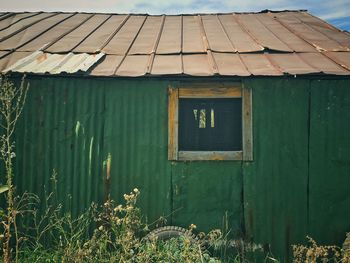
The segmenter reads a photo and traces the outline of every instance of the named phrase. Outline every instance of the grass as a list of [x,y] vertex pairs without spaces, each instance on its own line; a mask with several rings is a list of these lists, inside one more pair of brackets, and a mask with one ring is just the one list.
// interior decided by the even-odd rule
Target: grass
[[[53,203],[54,195],[50,194],[44,202],[45,209],[44,213],[39,214],[38,209],[42,204],[36,195],[26,193],[22,196],[15,199],[15,210],[21,218],[18,222],[18,233],[11,233],[19,237],[18,244],[12,243],[12,258],[17,262],[88,262],[137,262],[201,262],[264,263],[280,262],[270,255],[265,255],[260,245],[246,243],[242,240],[230,240],[227,225],[223,231],[216,229],[206,234],[200,233],[196,235],[199,240],[195,241],[186,235],[166,240],[150,239],[144,237],[149,233],[150,226],[143,222],[142,214],[136,203],[141,193],[135,188],[132,192],[124,195],[124,204],[119,204],[110,199],[101,205],[92,204],[90,209],[73,219],[70,214],[64,213],[62,205]],[[350,263],[349,254],[344,253],[345,249],[334,246],[321,246],[309,237],[307,245],[293,245],[294,263],[315,263],[319,262]],[[192,235],[196,226],[192,224],[187,231]],[[260,260],[248,259],[255,254],[260,254]],[[18,247],[18,251],[14,250]]]
[[[20,236],[20,242],[14,247],[18,247],[18,251],[13,251],[17,256],[15,261],[22,262],[149,262],[221,262],[213,257],[207,251],[203,251],[198,243],[191,240],[185,236],[164,241],[155,239],[151,240],[143,238],[149,231],[149,226],[143,222],[141,212],[136,204],[140,193],[138,189],[134,189],[131,193],[124,195],[125,204],[118,204],[112,200],[108,200],[102,205],[92,204],[90,208],[76,218],[72,218],[69,214],[65,214],[61,205],[52,204],[53,195],[49,195],[45,203],[45,212],[39,216],[38,209],[40,201],[35,195],[27,194],[20,198],[16,199],[18,203],[25,204],[20,207],[26,212],[17,211],[24,217],[18,222],[22,233],[15,233]],[[202,235],[203,241],[208,235]],[[192,232],[193,227],[187,231]]]

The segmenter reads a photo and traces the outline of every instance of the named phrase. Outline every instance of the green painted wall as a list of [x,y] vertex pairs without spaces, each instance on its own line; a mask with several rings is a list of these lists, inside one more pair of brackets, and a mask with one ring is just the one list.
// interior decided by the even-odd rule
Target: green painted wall
[[324,243],[338,243],[343,241],[344,235],[344,230],[350,232],[350,81],[339,80],[337,81],[311,81],[311,105],[310,148],[309,201],[309,234]]
[[244,206],[247,237],[252,239],[256,243],[271,247],[273,255],[290,255],[290,245],[303,241],[307,232],[307,207],[308,161],[308,108],[309,94],[308,81],[302,80],[272,80],[265,79],[257,81],[251,80],[245,81],[245,85],[252,87],[253,91],[253,110],[254,162],[244,164],[243,178],[244,182]]
[[83,80],[75,79],[68,80],[66,79],[36,78],[30,80],[30,88],[22,117],[18,124],[16,136],[16,149],[17,153],[16,164],[16,185],[19,191],[36,192],[42,199],[54,190],[54,183],[51,179],[54,169],[57,173],[57,191],[59,201],[63,203],[67,210],[76,215],[85,208],[93,201],[101,200],[101,194],[103,190],[102,163],[105,157],[102,152],[103,146],[104,106],[104,88],[95,88],[104,82],[97,81],[92,84]]
[[243,165],[244,195],[244,208],[246,235],[257,243],[269,245],[273,254],[285,260],[292,255],[291,245],[305,241],[305,236],[309,235],[322,244],[342,244],[345,238],[345,233],[350,231],[350,197],[349,193],[350,177],[350,80],[309,80],[287,79],[281,80],[259,79],[244,80],[244,84],[253,88],[253,97],[254,161]]
[[[167,160],[167,87],[179,85],[180,81],[146,78],[122,79],[51,77],[32,77],[29,95],[16,135],[17,150],[16,167],[16,181],[19,191],[32,191],[44,196],[46,191],[51,191],[50,177],[54,168],[58,174],[58,197],[74,215],[84,210],[91,201],[101,202],[107,194],[120,201],[123,195],[137,186],[141,191],[140,205],[150,223],[160,216],[166,216],[169,223],[186,227],[193,222],[202,231],[221,227],[226,218],[235,235],[245,234],[247,239],[270,247],[274,255],[281,258],[290,256],[290,245],[304,241],[307,233],[324,243],[341,243],[346,231],[350,231],[350,197],[347,187],[350,183],[350,137],[347,132],[350,125],[350,80],[325,80],[290,78],[253,78],[241,80],[253,90],[254,161],[245,163],[236,161],[171,162]],[[106,167],[110,156],[111,171],[108,176]]]

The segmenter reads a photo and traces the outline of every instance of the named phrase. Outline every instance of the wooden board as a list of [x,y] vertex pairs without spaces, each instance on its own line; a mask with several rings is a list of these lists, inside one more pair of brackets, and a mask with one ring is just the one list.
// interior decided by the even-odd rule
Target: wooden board
[[240,87],[217,87],[201,88],[187,87],[185,88],[179,88],[179,98],[239,98],[242,96],[241,89]]
[[178,89],[177,89],[170,87],[168,89],[168,160],[177,160],[178,158]]

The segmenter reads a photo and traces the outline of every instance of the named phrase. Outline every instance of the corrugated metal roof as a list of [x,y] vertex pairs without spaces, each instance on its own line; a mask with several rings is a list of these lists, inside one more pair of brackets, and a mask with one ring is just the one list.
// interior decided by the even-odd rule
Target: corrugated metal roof
[[25,72],[58,74],[63,72],[72,73],[83,71],[90,75],[115,76],[174,75],[210,76],[214,75],[231,76],[271,76],[289,74],[295,75],[314,74],[350,75],[350,35],[303,11],[286,11],[276,12],[266,11],[258,13],[197,14],[189,15],[141,15],[78,13],[46,13],[42,12],[30,13],[2,13],[0,17],[0,70]]
[[52,74],[69,73],[85,72],[93,65],[105,55],[103,53],[93,54],[82,53],[80,54],[69,53],[65,54],[55,54],[45,53],[41,51],[36,51],[30,55],[23,58],[14,63],[13,65],[8,67],[5,71],[19,72],[24,73],[48,73]]

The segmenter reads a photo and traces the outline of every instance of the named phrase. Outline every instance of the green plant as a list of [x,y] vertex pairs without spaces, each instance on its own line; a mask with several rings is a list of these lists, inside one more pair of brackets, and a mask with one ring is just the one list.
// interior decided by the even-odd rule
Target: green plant
[[[229,220],[226,212],[223,218],[222,229],[215,229],[211,231],[206,235],[204,233],[200,234],[205,241],[209,250],[210,250],[213,255],[218,257],[224,262],[242,263],[257,262],[261,263],[262,262],[266,263],[279,262],[277,259],[275,259],[271,253],[267,253],[260,244],[256,244],[250,241],[243,238],[237,238],[238,234],[232,235],[231,230],[229,226]],[[233,235],[236,238],[232,238]]]
[[318,245],[315,240],[307,236],[308,245],[292,245],[293,251],[293,263],[306,263],[329,262],[333,262],[337,263],[344,262],[349,263],[342,260],[341,254],[341,250],[339,247],[335,246],[322,245]]
[[0,188],[0,193],[4,193],[9,190],[9,187],[6,185],[1,185]]
[[14,197],[13,174],[13,158],[16,156],[14,150],[15,144],[13,140],[13,136],[17,122],[22,112],[26,98],[29,85],[25,85],[23,76],[20,86],[18,87],[5,76],[0,74],[0,121],[1,119],[0,128],[1,128],[0,135],[0,157],[4,164],[5,170],[5,177],[6,185],[2,185],[2,192],[6,192],[7,207],[1,218],[1,223],[4,229],[3,240],[4,238],[3,244],[4,262],[8,263],[12,261],[11,254],[12,249],[10,245],[13,231],[15,233],[16,243],[16,263],[18,260],[18,243],[19,239],[16,224],[17,211],[15,210]]
[[[40,216],[36,209],[41,204],[39,199],[33,199],[31,203],[32,208],[27,216],[33,219],[29,222],[34,227],[23,226],[31,231],[32,235],[27,234],[25,240],[21,244],[19,257],[21,262],[221,262],[212,257],[207,251],[203,251],[199,243],[193,243],[188,237],[184,236],[167,240],[147,239],[143,237],[149,232],[148,225],[143,222],[141,212],[136,203],[140,194],[139,190],[135,188],[132,192],[124,195],[125,204],[118,204],[113,200],[109,199],[102,205],[91,204],[90,209],[73,219],[69,214],[63,213],[61,205],[50,204],[53,194],[49,195],[46,200],[46,211]],[[194,231],[195,225],[190,225],[188,232]],[[88,234],[92,228],[92,235]],[[49,239],[50,245],[46,244]]]
[[350,232],[348,232],[347,234],[346,232],[346,237],[343,244],[342,249],[342,257],[343,257],[342,259],[344,263],[350,263]]

